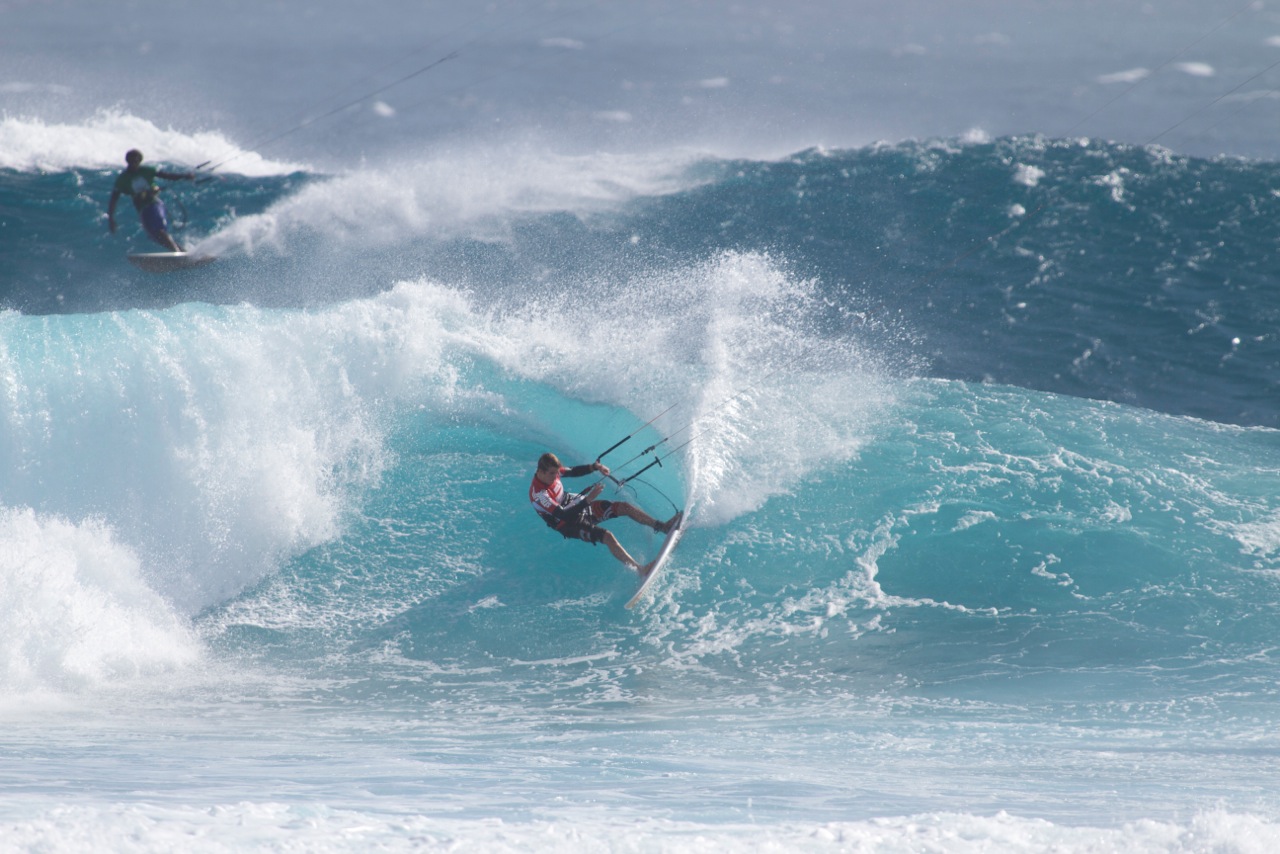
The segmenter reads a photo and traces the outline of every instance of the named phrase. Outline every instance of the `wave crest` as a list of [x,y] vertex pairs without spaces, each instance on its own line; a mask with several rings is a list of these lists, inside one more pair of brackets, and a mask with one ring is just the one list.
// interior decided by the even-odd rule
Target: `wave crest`
[[24,172],[55,172],[81,168],[99,169],[123,167],[124,153],[133,147],[142,150],[149,162],[161,162],[189,169],[214,158],[229,162],[226,171],[253,177],[288,174],[306,169],[302,164],[268,160],[255,152],[243,150],[217,131],[184,132],[171,127],[163,128],[146,119],[122,111],[109,109],[99,111],[80,124],[47,123],[39,118],[0,117],[0,168]]

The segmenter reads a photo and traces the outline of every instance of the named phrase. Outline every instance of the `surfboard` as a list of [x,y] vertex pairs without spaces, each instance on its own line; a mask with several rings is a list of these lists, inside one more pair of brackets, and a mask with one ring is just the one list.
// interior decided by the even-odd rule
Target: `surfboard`
[[127,257],[130,262],[144,271],[155,273],[163,273],[203,266],[216,260],[216,256],[183,252],[156,252],[154,253],[130,253]]
[[685,521],[687,517],[685,511],[680,511],[675,523],[667,534],[665,539],[653,563],[652,568],[633,597],[626,604],[626,608],[631,609],[641,601],[651,589],[654,583],[674,549],[682,533]]

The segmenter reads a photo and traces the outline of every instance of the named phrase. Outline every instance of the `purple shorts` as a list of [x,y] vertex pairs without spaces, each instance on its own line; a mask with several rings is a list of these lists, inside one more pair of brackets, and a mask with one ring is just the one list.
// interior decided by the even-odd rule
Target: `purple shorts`
[[162,201],[158,199],[138,212],[144,228],[154,239],[168,232],[167,213]]

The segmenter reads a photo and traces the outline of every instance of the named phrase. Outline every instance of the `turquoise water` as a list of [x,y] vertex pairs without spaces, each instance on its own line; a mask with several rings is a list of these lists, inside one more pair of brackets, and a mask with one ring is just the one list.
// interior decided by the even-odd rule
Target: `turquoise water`
[[[44,82],[8,86],[0,185],[0,772],[2,850],[370,850],[1271,850],[1278,834],[1275,648],[1280,540],[1274,213],[1278,172],[1269,158],[1147,145],[1142,109],[1114,142],[1025,127],[827,146],[814,139],[780,153],[669,143],[574,145],[486,136],[489,118],[525,116],[509,92],[477,124],[440,133],[478,142],[410,148],[425,119],[368,142],[370,116],[300,131],[290,148],[258,154],[236,120],[172,126],[130,103],[73,118],[29,107],[30,88],[75,79],[98,61],[134,69],[130,53],[75,59],[69,51]],[[555,537],[524,504],[529,476],[543,450],[585,463],[628,435],[604,460],[624,476],[662,458],[618,495],[661,517],[693,505],[689,527],[652,600],[626,611],[637,581],[603,550]],[[206,181],[167,190],[179,240],[219,261],[182,274],[154,277],[123,262],[146,242],[127,209],[113,238],[103,225],[115,154],[134,144],[182,169],[229,150],[237,158]],[[589,62],[591,26],[626,23],[591,8],[537,34],[535,44]],[[939,42],[904,32],[900,58],[943,73],[963,45],[989,53],[1000,40]],[[1029,24],[989,17],[963,24],[1026,51]],[[552,62],[553,113],[592,96]],[[660,14],[642,35],[654,44],[697,40],[707,9],[679,36]],[[735,89],[694,62],[682,98]],[[656,551],[653,534],[621,520],[609,524],[635,555]],[[274,43],[282,54],[335,33],[313,20]],[[1157,72],[1134,102],[1158,114],[1175,86]],[[270,63],[271,33],[241,36],[247,64]],[[1225,84],[1219,70],[1167,70],[1181,86]],[[325,145],[369,143],[365,159],[334,166]],[[621,88],[635,117],[666,82]],[[791,37],[812,48],[825,41],[799,11]],[[1236,18],[1204,50],[1245,39]],[[1059,77],[1041,67],[1026,85],[1057,92]],[[466,104],[453,102],[435,121],[465,125]],[[734,56],[707,33],[703,57]],[[761,37],[779,62],[796,45]],[[1106,71],[1155,62],[1131,52]],[[1182,35],[1163,6],[1170,53]]]

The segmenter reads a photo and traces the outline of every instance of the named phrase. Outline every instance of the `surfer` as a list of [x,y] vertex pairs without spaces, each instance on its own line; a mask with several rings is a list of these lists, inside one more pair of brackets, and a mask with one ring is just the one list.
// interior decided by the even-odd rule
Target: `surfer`
[[649,566],[641,567],[626,551],[611,532],[599,527],[600,523],[622,515],[663,534],[668,532],[680,514],[664,522],[659,522],[639,508],[627,502],[596,499],[605,485],[602,480],[582,494],[567,494],[560,478],[577,478],[597,472],[609,476],[609,468],[598,461],[572,467],[564,467],[555,454],[549,452],[541,455],[529,492],[529,498],[536,512],[549,526],[569,539],[579,539],[592,544],[604,542],[615,558],[644,577],[648,574]]
[[115,234],[116,226],[114,214],[118,199],[122,194],[130,196],[145,230],[152,240],[174,252],[183,252],[182,248],[169,233],[166,209],[159,196],[160,188],[156,183],[156,178],[171,180],[191,180],[195,178],[194,172],[178,173],[162,171],[152,166],[142,166],[143,154],[136,149],[131,149],[125,155],[126,167],[116,179],[108,206],[108,220],[111,233]]

